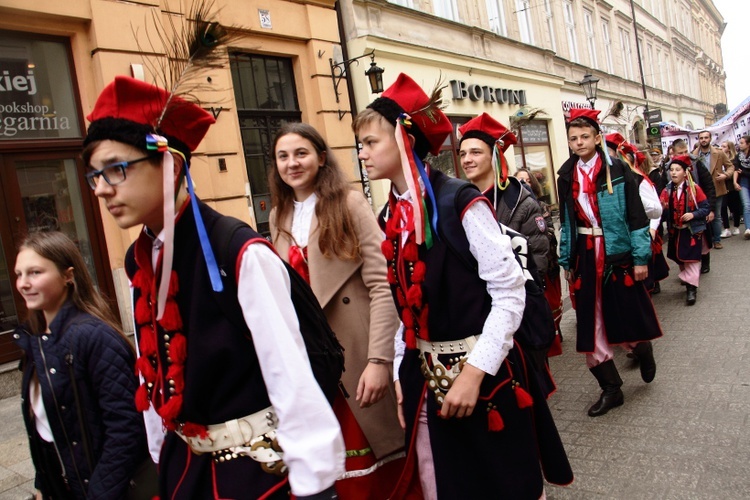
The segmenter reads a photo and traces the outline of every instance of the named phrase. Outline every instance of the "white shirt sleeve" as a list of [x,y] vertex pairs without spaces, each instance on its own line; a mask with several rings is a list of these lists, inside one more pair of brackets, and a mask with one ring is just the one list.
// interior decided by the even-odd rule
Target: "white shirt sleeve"
[[284,460],[289,469],[289,479],[292,491],[297,496],[306,496],[318,493],[331,486],[344,471],[345,448],[338,421],[313,376],[302,337],[299,331],[299,324],[290,296],[290,278],[280,259],[270,248],[262,244],[250,244],[243,253],[240,265],[238,283],[238,298],[247,325],[250,329],[268,394],[279,420],[277,438],[284,452]]
[[467,360],[469,364],[491,375],[495,375],[513,344],[513,336],[520,325],[525,305],[525,280],[520,266],[515,259],[508,236],[503,235],[488,204],[476,201],[465,213],[462,219],[462,224],[470,245],[470,251],[477,261],[479,277],[486,282],[487,291],[491,298],[491,309],[485,321],[481,336]]
[[395,381],[399,380],[399,371],[401,362],[402,362],[405,351],[405,343],[403,339],[404,327],[403,323],[401,322],[397,331],[394,338],[394,349],[393,372],[393,380]]
[[647,181],[644,180],[640,182],[639,189],[639,194],[645,211],[648,218],[652,221],[655,219],[660,219],[662,214],[662,206],[657,193],[655,187]]

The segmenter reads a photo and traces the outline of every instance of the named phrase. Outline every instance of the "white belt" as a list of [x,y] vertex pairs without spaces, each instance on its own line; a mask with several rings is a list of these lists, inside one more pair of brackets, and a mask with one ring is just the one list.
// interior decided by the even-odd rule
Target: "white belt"
[[179,429],[175,432],[190,446],[191,450],[197,454],[212,452],[218,457],[224,456],[220,452],[225,452],[231,457],[232,452],[236,455],[246,455],[255,460],[262,463],[274,462],[282,460],[283,453],[275,442],[276,429],[279,423],[273,407],[269,407],[247,416],[222,423],[207,426],[207,437],[186,437]]
[[430,342],[417,338],[417,348],[422,352],[438,354],[449,354],[452,352],[459,352],[468,354],[474,347],[480,337],[479,335],[474,335],[466,338],[454,341],[440,342]]
[[577,231],[579,235],[580,234],[598,236],[603,236],[603,231],[601,227],[578,227]]

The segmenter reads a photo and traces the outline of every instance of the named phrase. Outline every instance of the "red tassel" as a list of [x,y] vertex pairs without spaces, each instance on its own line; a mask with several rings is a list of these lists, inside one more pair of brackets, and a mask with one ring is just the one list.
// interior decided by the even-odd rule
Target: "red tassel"
[[187,437],[195,437],[206,438],[208,435],[207,427],[203,425],[197,424],[191,422],[187,422],[182,426],[181,433]]
[[162,418],[165,422],[165,424],[174,420],[177,418],[181,410],[182,404],[182,395],[172,395],[166,403],[157,410],[157,412]]
[[531,396],[524,388],[519,385],[515,385],[515,394],[518,406],[521,409],[527,408],[533,406],[533,400]]
[[413,241],[407,241],[407,242],[402,250],[402,253],[404,260],[414,262],[418,260],[418,248],[417,244]]
[[422,303],[422,291],[421,286],[417,284],[413,284],[407,291],[406,298],[407,304],[412,307],[421,307]]
[[396,226],[397,222],[397,218],[392,216],[386,223],[386,229],[385,231],[387,240],[391,240],[392,241],[397,239],[399,235],[399,231]]
[[593,249],[593,238],[589,237],[587,237],[586,242],[586,246],[587,250],[589,250]]
[[149,358],[145,356],[140,356],[136,361],[135,366],[138,371],[143,377],[147,382],[153,382],[156,378],[156,372]]
[[167,378],[174,380],[174,385],[172,386],[175,390],[175,394],[181,394],[184,389],[184,365],[173,364],[168,368]]
[[185,336],[179,333],[175,333],[170,341],[169,352],[169,356],[174,364],[184,364],[186,359],[187,354],[186,345],[186,340]]
[[691,238],[690,242],[690,246],[694,246],[696,245],[696,241],[695,238]]
[[168,296],[174,298],[177,294],[179,290],[179,281],[177,273],[173,270],[170,277],[170,281],[168,293]]
[[134,315],[135,322],[139,324],[151,323],[152,313],[148,301],[145,295],[143,295],[137,299]]
[[157,351],[156,340],[153,330],[150,325],[145,325],[140,328],[139,333],[139,348],[141,356],[151,356],[155,355]]
[[413,313],[408,309],[404,309],[402,312],[402,321],[405,327],[405,328],[409,328],[413,329],[415,325],[415,319]]
[[163,317],[159,322],[165,330],[171,331],[182,330],[182,325],[181,316],[176,301],[169,297],[166,302]]
[[394,259],[394,251],[393,242],[388,239],[381,242],[381,250],[386,260],[391,261]]
[[417,349],[416,337],[416,333],[414,329],[406,329],[405,334],[405,338],[406,348],[411,349]]
[[582,283],[581,278],[579,278],[575,280],[574,285],[574,290],[580,290]]
[[149,287],[148,278],[145,272],[139,269],[135,274],[132,280],[132,285],[136,288],[142,290],[148,290]]
[[489,411],[488,416],[488,430],[492,432],[498,432],[504,430],[504,422],[498,410],[494,408]]
[[136,391],[135,396],[135,401],[136,409],[140,412],[146,411],[149,407],[150,403],[148,396],[148,391],[145,383],[140,385]]
[[424,281],[426,273],[426,266],[424,262],[419,261],[414,264],[414,269],[412,273],[411,279],[413,283],[420,284]]
[[632,277],[631,277],[629,273],[626,273],[624,279],[624,283],[626,287],[631,287],[634,285],[634,281]]
[[396,294],[396,298],[398,306],[402,308],[406,307],[406,299],[403,292],[401,288],[398,288]]

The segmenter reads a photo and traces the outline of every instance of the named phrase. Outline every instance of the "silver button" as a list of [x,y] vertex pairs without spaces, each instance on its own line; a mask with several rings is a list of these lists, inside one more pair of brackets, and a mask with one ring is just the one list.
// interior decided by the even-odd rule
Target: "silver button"
[[48,336],[47,335],[43,335],[42,338],[42,340],[46,341],[48,340]]
[[20,335],[16,333],[13,335],[14,339],[20,339]]
[[49,371],[51,374],[55,374],[56,373],[56,369],[54,368],[50,368]]

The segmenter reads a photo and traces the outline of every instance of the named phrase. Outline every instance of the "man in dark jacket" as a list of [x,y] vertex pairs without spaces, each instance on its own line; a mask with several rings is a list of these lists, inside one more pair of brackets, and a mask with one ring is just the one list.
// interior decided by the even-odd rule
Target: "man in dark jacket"
[[549,241],[546,233],[547,227],[540,205],[515,177],[509,176],[507,161],[504,157],[504,152],[512,145],[517,143],[516,135],[485,112],[460,127],[459,155],[461,159],[461,164],[468,180],[478,187],[493,205],[499,222],[526,236],[540,277],[547,272]]

